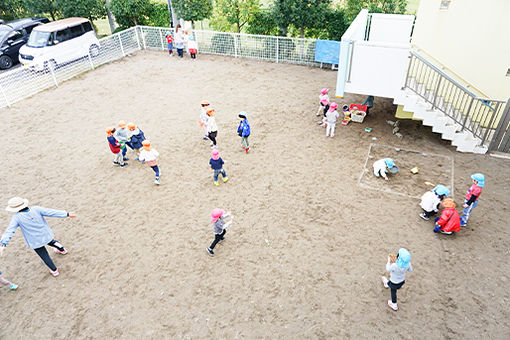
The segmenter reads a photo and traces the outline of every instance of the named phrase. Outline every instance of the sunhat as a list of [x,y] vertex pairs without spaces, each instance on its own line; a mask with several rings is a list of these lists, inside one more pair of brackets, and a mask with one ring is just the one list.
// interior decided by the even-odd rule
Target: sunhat
[[206,105],[210,105],[210,103],[206,100],[202,100],[201,105],[208,106]]
[[398,257],[396,263],[398,267],[404,268],[408,267],[411,259],[411,255],[408,250],[404,248],[400,248],[398,252]]
[[238,118],[246,118],[244,119],[248,118],[246,116],[247,113],[245,111],[241,111],[238,116],[240,117]]
[[329,89],[328,88],[324,88],[321,90],[321,94],[325,94],[329,92]]
[[217,208],[216,208],[212,210],[211,217],[212,222],[216,222],[224,213],[224,210]]
[[133,123],[131,122],[127,124],[128,129],[130,130],[134,130],[136,129],[136,125]]
[[444,195],[444,196],[448,197],[450,193],[450,191],[446,186],[442,185],[437,185],[437,186],[433,188],[433,190],[436,194],[440,196]]
[[115,127],[109,127],[105,130],[107,134],[110,134],[114,132],[115,131]]
[[447,198],[442,201],[442,205],[446,208],[455,208],[456,205],[452,198]]
[[483,187],[485,186],[485,177],[484,175],[480,173],[476,173],[471,176],[472,179],[478,182],[478,186]]
[[13,197],[15,198],[11,198],[8,202],[8,206],[6,207],[6,211],[13,212],[18,212],[23,209],[27,207],[28,207],[29,200],[18,197]]
[[213,149],[211,153],[211,158],[214,160],[218,160],[220,158],[218,149]]
[[214,115],[214,109],[212,108],[210,108],[206,110],[206,113],[211,117],[215,116]]
[[148,151],[152,150],[151,149],[151,144],[149,140],[146,140],[142,141],[143,148]]
[[322,99],[320,102],[321,104],[325,106],[329,104],[329,101],[326,99]]
[[388,168],[390,168],[394,167],[394,160],[390,158],[386,158],[385,160],[384,158],[385,163]]
[[126,127],[126,122],[122,120],[120,122],[119,120],[118,126],[122,128]]
[[329,110],[330,111],[334,111],[338,106],[338,104],[334,102],[332,103],[331,104]]

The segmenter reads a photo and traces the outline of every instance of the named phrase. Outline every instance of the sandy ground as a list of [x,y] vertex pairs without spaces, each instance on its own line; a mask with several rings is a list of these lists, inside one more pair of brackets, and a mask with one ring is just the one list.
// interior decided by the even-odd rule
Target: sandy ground
[[[509,285],[510,254],[509,195],[510,161],[483,155],[462,154],[418,122],[402,121],[403,140],[395,138],[386,122],[395,111],[390,100],[376,98],[373,114],[362,124],[338,125],[335,138],[326,138],[324,129],[315,124],[318,91],[326,85],[334,90],[336,72],[321,69],[201,55],[197,61],[172,59],[162,52],[141,52],[136,55],[102,67],[0,111],[4,149],[0,180],[0,203],[15,195],[27,197],[32,204],[75,211],[78,219],[48,219],[57,237],[71,252],[65,256],[52,255],[62,274],[54,279],[34,252],[26,247],[18,230],[0,261],[5,276],[20,285],[17,292],[0,289],[3,315],[0,319],[0,339],[45,338],[202,338],[365,339],[506,339],[510,338]],[[485,172],[488,183],[467,227],[453,237],[432,233],[432,224],[419,219],[418,200],[357,186],[374,135],[378,144],[444,155],[454,159],[455,201],[460,204],[474,172]],[[152,170],[132,160],[127,168],[114,167],[103,129],[121,119],[137,122],[161,154],[162,186],[154,186]],[[230,181],[215,188],[208,165],[210,144],[202,140],[198,121],[200,100],[209,99],[217,110],[219,147]],[[414,269],[399,292],[399,312],[388,309],[389,292],[380,284],[388,253],[395,253],[399,246],[411,250]],[[213,259],[204,252],[213,237],[209,214],[214,206],[230,210],[237,217]],[[424,192],[430,188],[409,175],[405,165],[389,183],[395,191]],[[245,155],[236,132],[238,111],[246,110],[252,126],[252,153]],[[421,179],[436,182],[434,167],[424,161]],[[340,103],[359,103],[364,98],[348,94]],[[403,160],[396,157],[396,162],[421,163],[420,158]],[[11,216],[4,211],[1,224],[6,227]],[[372,133],[363,132],[367,126],[374,128]]]

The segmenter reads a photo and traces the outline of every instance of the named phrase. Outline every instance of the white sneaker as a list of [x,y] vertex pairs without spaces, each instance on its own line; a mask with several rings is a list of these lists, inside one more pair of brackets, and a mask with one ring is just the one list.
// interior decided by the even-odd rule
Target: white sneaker
[[397,303],[392,303],[392,301],[390,300],[388,300],[388,306],[395,311],[399,310],[398,309],[398,307]]
[[389,288],[388,283],[388,279],[384,276],[382,276],[381,279],[383,284],[385,288]]
[[159,179],[155,179],[154,183],[157,185],[160,185],[160,183]]
[[427,221],[428,221],[431,219],[424,214],[426,213],[420,213],[419,216],[423,219]]

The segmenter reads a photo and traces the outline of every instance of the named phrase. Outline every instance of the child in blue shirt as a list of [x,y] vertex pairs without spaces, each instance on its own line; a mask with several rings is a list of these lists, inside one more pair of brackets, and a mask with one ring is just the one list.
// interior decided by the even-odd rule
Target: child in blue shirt
[[247,154],[249,151],[249,145],[248,138],[251,132],[250,130],[250,126],[246,117],[246,112],[242,111],[241,111],[239,115],[239,118],[241,118],[237,131],[238,134],[241,138],[242,147],[246,152]]
[[214,178],[214,184],[219,187],[219,174],[221,174],[223,178],[222,178],[224,183],[228,181],[228,178],[225,171],[222,166],[223,166],[224,162],[219,155],[219,153],[218,149],[213,149],[211,153],[211,158],[209,162],[209,163],[211,167],[214,171],[213,180]]

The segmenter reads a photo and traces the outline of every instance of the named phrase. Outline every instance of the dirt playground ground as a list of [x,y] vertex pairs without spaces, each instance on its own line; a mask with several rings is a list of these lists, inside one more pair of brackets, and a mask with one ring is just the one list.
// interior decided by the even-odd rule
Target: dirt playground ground
[[[373,114],[362,124],[353,123],[345,127],[338,124],[335,138],[327,138],[315,115],[319,90],[328,86],[335,93],[336,72],[307,67],[201,55],[196,61],[173,58],[161,52],[139,52],[1,110],[3,150],[0,183],[1,209],[13,195],[29,198],[31,204],[77,212],[77,219],[47,218],[58,239],[70,252],[66,256],[51,254],[61,274],[54,279],[33,250],[27,248],[19,229],[0,260],[0,270],[20,287],[14,292],[1,287],[0,339],[135,339],[384,339],[510,339],[510,259],[509,192],[510,161],[485,155],[462,154],[417,121],[401,121],[402,141],[394,137],[386,120],[394,118],[392,100],[376,98]],[[475,171],[485,173],[488,182],[466,228],[450,237],[432,232],[433,224],[419,219],[419,199],[411,198],[431,189],[424,182],[455,184],[454,199],[459,207]],[[122,119],[137,123],[160,153],[161,187],[154,186],[152,169],[131,159],[125,168],[114,167],[104,130]],[[197,123],[200,100],[208,99],[217,110],[219,148],[230,181],[215,188],[208,164],[211,149]],[[398,294],[399,311],[394,312],[386,305],[391,293],[381,285],[388,253],[395,253],[400,246],[410,250],[414,269]],[[211,258],[204,251],[213,239],[210,211],[217,206],[232,211],[236,220]],[[371,143],[388,147],[373,147],[367,167],[387,149],[401,170],[386,183],[363,174]],[[252,127],[250,155],[243,152],[236,131],[240,110],[246,110]],[[363,96],[346,95],[338,104],[361,103]],[[2,232],[7,226],[11,215],[4,211],[1,217]],[[419,175],[409,174],[410,166],[421,167]],[[429,157],[393,148],[425,152]]]

